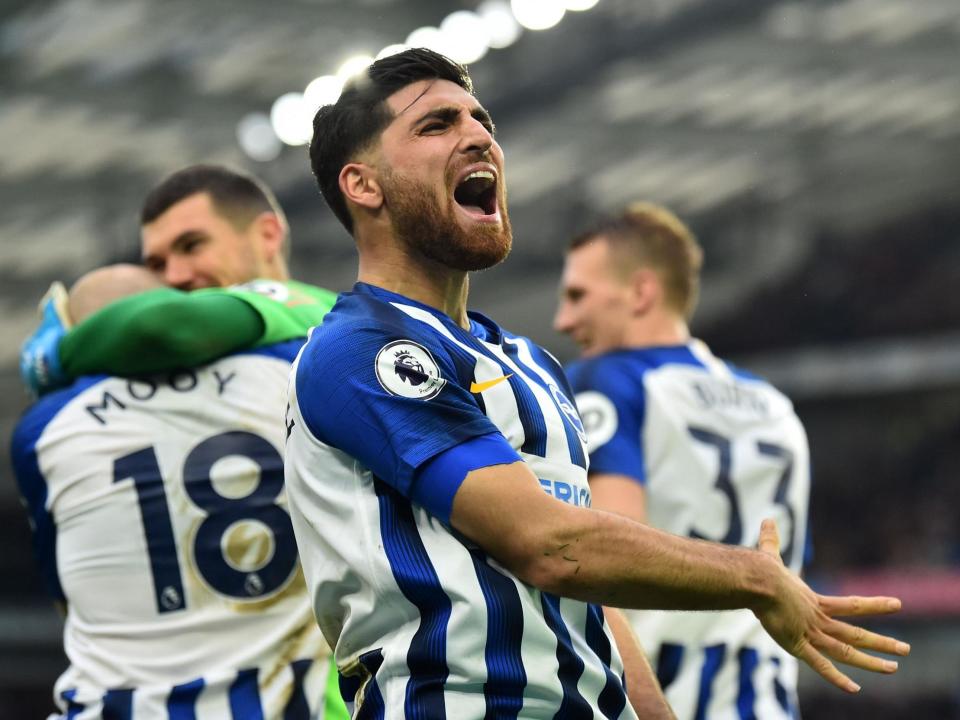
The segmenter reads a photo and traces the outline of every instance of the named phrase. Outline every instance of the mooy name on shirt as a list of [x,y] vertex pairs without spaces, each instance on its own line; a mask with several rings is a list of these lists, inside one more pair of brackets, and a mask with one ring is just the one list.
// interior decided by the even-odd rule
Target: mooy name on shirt
[[206,385],[212,380],[216,383],[217,397],[223,395],[229,383],[233,381],[237,375],[236,371],[225,372],[215,369],[208,373],[199,374],[191,369],[183,369],[160,375],[131,378],[126,380],[122,391],[117,390],[115,384],[111,389],[102,391],[99,401],[85,406],[85,411],[101,425],[107,425],[110,418],[108,413],[126,411],[132,404],[148,403],[162,393],[173,392],[180,394],[188,394]]

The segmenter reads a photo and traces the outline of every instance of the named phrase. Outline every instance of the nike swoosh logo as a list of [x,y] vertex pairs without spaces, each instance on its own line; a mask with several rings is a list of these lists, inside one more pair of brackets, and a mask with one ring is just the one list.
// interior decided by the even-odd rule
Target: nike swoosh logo
[[513,373],[479,383],[472,382],[469,389],[471,393],[480,393],[490,388],[511,377],[512,377]]

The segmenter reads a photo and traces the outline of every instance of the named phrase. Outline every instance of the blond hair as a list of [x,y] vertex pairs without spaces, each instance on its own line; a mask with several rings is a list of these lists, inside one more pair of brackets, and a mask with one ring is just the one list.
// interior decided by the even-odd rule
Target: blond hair
[[601,239],[609,244],[613,269],[625,278],[641,267],[648,267],[657,273],[663,286],[666,304],[689,320],[695,310],[699,295],[699,282],[703,259],[703,251],[690,229],[670,210],[650,202],[639,201],[630,204],[619,215],[600,222],[588,231],[574,238],[569,246],[571,250]]

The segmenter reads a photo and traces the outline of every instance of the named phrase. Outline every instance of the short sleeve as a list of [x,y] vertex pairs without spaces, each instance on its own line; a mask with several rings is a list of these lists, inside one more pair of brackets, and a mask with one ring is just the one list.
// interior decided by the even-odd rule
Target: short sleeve
[[449,523],[454,497],[459,487],[471,471],[500,464],[511,464],[522,460],[516,450],[512,448],[502,434],[499,432],[472,438],[439,453],[419,468],[415,476],[411,492],[411,498],[441,520]]
[[[330,320],[312,334],[299,360],[295,380],[297,403],[308,429],[317,439],[356,458],[377,477],[413,500],[413,485],[419,469],[437,455],[472,438],[499,432],[458,378],[454,362],[440,344],[400,323],[357,327],[356,322],[333,313]],[[463,478],[449,480],[459,485]]]
[[600,359],[571,366],[568,371],[575,394],[576,403],[586,432],[591,474],[615,474],[634,478],[643,485],[647,481],[642,437],[645,412],[645,399],[642,377],[628,372],[619,363],[605,362]]

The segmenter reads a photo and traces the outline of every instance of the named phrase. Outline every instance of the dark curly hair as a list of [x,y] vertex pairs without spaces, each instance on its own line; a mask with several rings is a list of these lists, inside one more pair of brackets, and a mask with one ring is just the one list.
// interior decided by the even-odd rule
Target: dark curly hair
[[286,226],[284,213],[272,192],[261,182],[254,177],[222,165],[198,164],[183,168],[167,176],[148,193],[141,207],[141,225],[149,224],[175,204],[196,193],[205,192],[209,194],[216,210],[238,228],[245,228],[261,212],[274,212]]
[[357,153],[370,145],[394,118],[385,101],[390,95],[415,82],[427,79],[439,79],[451,81],[472,94],[473,84],[465,67],[440,54],[424,48],[415,48],[385,57],[375,62],[346,85],[337,102],[320,108],[314,118],[310,155],[311,167],[321,193],[328,205],[347,230],[352,233],[353,223],[339,185],[340,171]]

